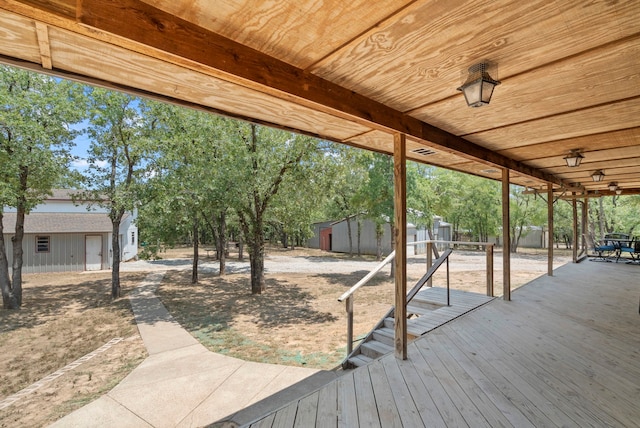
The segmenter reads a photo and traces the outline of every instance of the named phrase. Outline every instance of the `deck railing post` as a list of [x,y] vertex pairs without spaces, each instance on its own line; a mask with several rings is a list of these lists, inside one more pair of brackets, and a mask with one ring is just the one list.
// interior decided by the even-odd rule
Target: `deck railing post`
[[494,296],[493,284],[494,282],[493,254],[493,245],[486,245],[486,266],[487,272],[486,270],[487,288],[487,296],[492,297]]
[[347,355],[351,354],[353,350],[353,295],[349,295],[345,301],[346,310],[347,314]]
[[[431,267],[433,264],[433,243],[431,242],[427,242],[426,247],[426,271],[428,272]],[[432,280],[431,277],[427,282],[427,287],[432,287]]]
[[450,273],[449,266],[449,259],[447,256],[446,265],[446,272],[447,292],[447,306],[450,306],[450,276],[449,271]]

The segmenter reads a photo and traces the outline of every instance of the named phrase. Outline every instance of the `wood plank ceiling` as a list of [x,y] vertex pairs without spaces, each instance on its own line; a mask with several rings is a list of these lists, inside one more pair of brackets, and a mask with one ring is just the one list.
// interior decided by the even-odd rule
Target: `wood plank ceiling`
[[[640,3],[636,0],[603,1],[493,0],[390,0],[382,2],[363,0],[219,0],[0,0],[0,62],[145,94],[386,153],[393,153],[393,133],[407,133],[407,158],[499,180],[502,166],[512,169],[511,182],[543,190],[549,181],[557,192],[570,191],[592,195],[609,195],[608,184],[615,181],[624,193],[640,193]],[[465,79],[467,67],[484,59],[497,63],[499,85],[489,106],[468,108],[457,89]],[[580,149],[585,157],[579,168],[568,168],[562,158],[572,149]],[[595,183],[590,177],[595,170],[603,170],[605,179]]]

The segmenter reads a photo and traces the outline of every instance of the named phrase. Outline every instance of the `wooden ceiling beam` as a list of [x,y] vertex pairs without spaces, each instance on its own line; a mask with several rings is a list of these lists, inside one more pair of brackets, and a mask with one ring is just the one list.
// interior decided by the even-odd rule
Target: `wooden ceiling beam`
[[[84,0],[78,3],[77,22],[83,25],[191,62],[225,75],[230,80],[287,99],[292,99],[301,104],[391,133],[400,132],[419,139],[436,149],[453,153],[472,160],[477,160],[513,170],[525,175],[556,184],[563,184],[560,179],[546,172],[531,167],[407,115],[293,66],[165,12],[139,0]],[[30,0],[30,4],[39,3],[38,7],[47,10],[47,1]]]

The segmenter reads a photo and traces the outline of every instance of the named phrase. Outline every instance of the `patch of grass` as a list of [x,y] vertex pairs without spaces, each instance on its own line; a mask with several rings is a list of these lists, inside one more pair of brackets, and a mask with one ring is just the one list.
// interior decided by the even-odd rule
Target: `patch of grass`
[[234,329],[223,328],[219,325],[211,325],[191,332],[203,345],[213,352],[238,358],[246,361],[327,369],[333,369],[340,363],[345,354],[346,346],[331,353],[316,352],[304,354],[300,351],[295,351],[279,348],[278,344],[265,344],[254,341]]

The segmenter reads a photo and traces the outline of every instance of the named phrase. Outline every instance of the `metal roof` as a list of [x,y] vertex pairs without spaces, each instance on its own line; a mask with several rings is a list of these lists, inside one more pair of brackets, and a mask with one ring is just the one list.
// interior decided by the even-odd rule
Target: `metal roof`
[[[104,233],[112,231],[112,225],[110,219],[106,214],[92,213],[32,213],[25,216],[25,233],[32,234],[78,233]],[[4,213],[3,218],[3,226],[5,234],[14,234],[15,229],[16,213]]]

